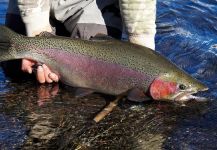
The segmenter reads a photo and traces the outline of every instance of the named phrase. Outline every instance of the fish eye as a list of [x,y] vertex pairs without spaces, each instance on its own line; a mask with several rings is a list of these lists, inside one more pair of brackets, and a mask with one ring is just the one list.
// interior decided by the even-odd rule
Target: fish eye
[[180,90],[185,90],[186,88],[187,87],[183,84],[180,84],[179,87]]

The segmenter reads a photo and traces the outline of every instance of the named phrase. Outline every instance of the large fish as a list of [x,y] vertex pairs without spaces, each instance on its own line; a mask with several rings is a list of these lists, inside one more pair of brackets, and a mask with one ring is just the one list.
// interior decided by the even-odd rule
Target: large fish
[[130,43],[107,38],[97,38],[89,41],[85,40],[51,36],[47,37],[43,36],[39,37],[27,37],[17,34],[6,27],[0,25],[0,61],[4,61],[14,59],[19,59],[24,58],[33,60],[47,64],[55,73],[59,75],[61,81],[66,84],[75,87],[79,87],[93,90],[94,91],[114,95],[120,95],[126,92],[129,100],[140,101],[145,100],[147,96],[152,98],[155,100],[162,100],[183,101],[191,99],[193,94],[199,91],[203,91],[208,89],[205,85],[189,75],[180,69],[175,65],[159,54],[152,50],[142,46]]

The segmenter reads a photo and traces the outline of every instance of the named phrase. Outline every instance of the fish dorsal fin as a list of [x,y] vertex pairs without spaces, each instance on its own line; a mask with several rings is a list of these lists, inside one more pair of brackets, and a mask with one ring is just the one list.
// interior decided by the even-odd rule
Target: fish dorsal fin
[[93,37],[90,38],[91,41],[105,41],[114,39],[110,36],[103,34],[99,33],[97,34]]
[[132,101],[138,102],[149,101],[152,99],[146,95],[142,89],[138,88],[134,88],[132,89],[128,92],[128,94],[127,98]]
[[40,37],[50,37],[57,36],[49,32],[43,31],[45,32],[42,32],[36,36]]

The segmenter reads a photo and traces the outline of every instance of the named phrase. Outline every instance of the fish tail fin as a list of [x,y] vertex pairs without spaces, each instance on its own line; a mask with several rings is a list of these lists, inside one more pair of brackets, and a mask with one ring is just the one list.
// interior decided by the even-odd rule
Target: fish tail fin
[[14,41],[20,36],[22,36],[18,34],[11,30],[5,26],[0,26],[0,62],[3,61],[4,61],[8,60],[13,59],[12,55],[15,50],[15,48],[13,46]]

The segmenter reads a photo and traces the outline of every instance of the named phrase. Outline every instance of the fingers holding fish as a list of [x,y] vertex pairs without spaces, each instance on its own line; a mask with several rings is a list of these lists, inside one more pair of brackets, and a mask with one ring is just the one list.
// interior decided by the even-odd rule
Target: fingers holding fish
[[51,70],[44,64],[43,63],[42,68],[43,68],[45,81],[48,83],[52,83],[53,81],[49,76],[49,75],[51,72]]
[[36,62],[35,62],[31,60],[26,59],[22,59],[22,61],[21,70],[30,74],[31,74],[33,70],[32,67]]
[[48,68],[47,65],[43,64],[39,66],[38,66],[36,75],[37,79],[39,82],[40,83],[45,83],[45,82],[47,83],[58,82],[59,78],[59,77]]
[[54,82],[58,82],[59,81],[59,77],[54,73],[53,74],[52,72],[48,74],[48,77],[54,81]]
[[45,76],[44,71],[42,66],[38,66],[37,70],[36,77],[40,84],[41,83],[45,83],[46,79],[45,81]]
[[22,59],[22,68],[21,66],[22,71],[26,72],[30,74],[33,72],[36,74],[36,77],[40,84],[41,83],[46,83],[44,82],[48,83],[57,82],[59,81],[59,77],[48,68],[47,65],[39,63],[35,61],[26,59]]

